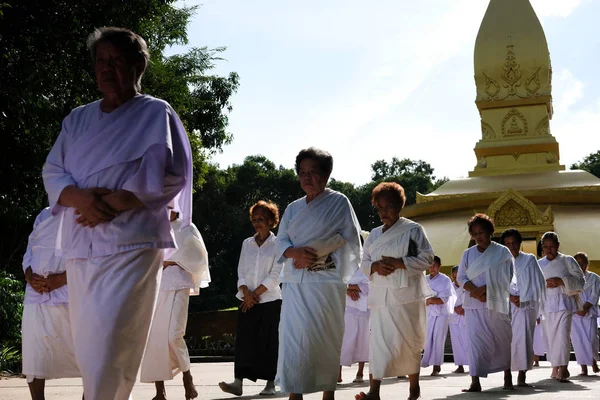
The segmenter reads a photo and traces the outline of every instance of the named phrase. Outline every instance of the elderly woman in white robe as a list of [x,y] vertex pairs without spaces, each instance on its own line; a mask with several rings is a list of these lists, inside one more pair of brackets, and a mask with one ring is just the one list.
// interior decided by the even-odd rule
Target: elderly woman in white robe
[[513,389],[510,367],[512,330],[510,316],[509,290],[514,268],[512,255],[507,248],[491,241],[495,228],[492,220],[486,214],[477,214],[468,221],[469,232],[476,244],[465,251],[459,264],[458,281],[466,291],[463,306],[465,312],[469,341],[468,345],[469,371],[472,381],[470,387],[465,392],[481,392],[480,377],[487,377],[489,373],[504,371],[504,389]]
[[578,263],[573,257],[565,255],[559,252],[560,242],[557,234],[553,232],[546,232],[542,238],[542,249],[545,257],[538,261],[546,280],[546,297],[544,301],[543,314],[544,330],[547,341],[547,359],[553,367],[551,377],[561,382],[567,382],[570,375],[568,368],[570,357],[570,337],[573,313],[579,310],[580,294],[584,288],[585,280],[584,275]]
[[208,254],[201,234],[193,223],[184,228],[178,212],[173,210],[170,215],[171,225],[175,234],[176,249],[169,249],[165,251],[165,257],[158,297],[148,341],[142,362],[140,377],[141,382],[155,383],[156,394],[153,400],[163,400],[167,398],[164,382],[171,380],[181,371],[186,400],[198,397],[191,373],[190,357],[184,337],[187,325],[189,301],[190,295],[199,295],[199,289],[208,287],[210,280],[210,275],[208,261]]
[[359,267],[361,250],[360,235],[361,229],[349,200],[341,193],[325,188],[333,167],[333,159],[328,152],[314,148],[308,148],[297,154],[295,167],[302,188],[307,195],[288,205],[281,220],[276,243],[277,249],[277,259],[285,262],[281,280],[283,285],[278,367],[276,380],[283,391],[290,394],[290,399],[301,399],[303,393],[322,391],[324,400],[333,399],[336,387],[344,329],[344,315],[347,284]]
[[588,270],[589,259],[586,253],[580,252],[573,256],[580,266],[584,274],[586,280],[583,293],[581,295],[581,309],[576,312],[573,316],[571,334],[571,339],[577,363],[581,366],[581,371],[580,376],[588,376],[588,370],[587,366],[591,365],[594,373],[600,372],[597,363],[598,359],[599,347],[598,327],[597,320],[599,313],[599,308],[598,303],[600,296],[600,276]]
[[60,231],[61,215],[52,215],[50,208],[44,208],[36,218],[32,232],[29,236],[27,250],[23,259],[23,267],[27,283],[25,292],[22,322],[22,374],[26,376],[32,399],[44,399],[45,381],[49,379],[79,377],[80,373],[75,359],[68,307],[68,289],[64,263],[60,255]]
[[70,303],[69,307],[76,357],[83,380],[86,400],[108,399],[115,400],[128,399],[136,379],[150,327],[163,260],[163,249],[175,247],[167,205],[179,194],[178,201],[183,227],[191,223],[191,150],[187,135],[176,113],[166,102],[140,93],[142,76],[148,63],[149,55],[145,41],[135,33],[123,28],[101,28],[93,33],[88,40],[98,86],[103,95],[102,99],[74,109],[63,121],[62,129],[44,165],[43,178],[53,212],[64,212],[63,235],[63,257],[66,261]]
[[521,234],[518,230],[513,228],[503,232],[499,241],[509,249],[514,259],[514,275],[510,287],[511,315],[512,336],[511,349],[511,371],[518,371],[517,386],[528,386],[526,382],[526,372],[532,369],[535,359],[533,344],[537,317],[545,295],[545,279],[536,258],[533,254],[527,254],[520,251],[523,239]]
[[383,378],[408,375],[410,383],[409,392],[409,399],[417,399],[420,395],[419,375],[420,371],[421,351],[425,343],[426,331],[426,312],[425,299],[433,296],[424,273],[432,264],[434,259],[434,252],[422,227],[413,221],[399,217],[406,199],[402,186],[392,182],[384,182],[375,187],[372,193],[372,203],[376,208],[383,225],[373,229],[365,242],[361,267],[363,274],[370,278],[370,293],[368,302],[371,313],[371,334],[369,363],[370,375],[370,388],[368,393],[361,392],[355,396],[357,400],[380,398],[380,386]]

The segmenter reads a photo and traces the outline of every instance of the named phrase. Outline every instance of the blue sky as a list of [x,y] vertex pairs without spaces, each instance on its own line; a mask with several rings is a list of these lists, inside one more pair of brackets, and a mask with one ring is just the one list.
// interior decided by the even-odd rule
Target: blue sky
[[[262,154],[279,165],[291,168],[297,151],[311,145],[331,151],[334,158],[333,178],[358,184],[369,182],[371,173],[370,164],[379,159],[403,158],[422,159],[433,165],[437,176],[465,177],[477,162],[472,149],[481,136],[478,112],[474,103],[476,93],[473,77],[473,49],[479,26],[488,4],[488,0],[380,0],[369,2],[349,0],[305,0],[301,2],[269,0],[185,0],[181,4],[201,6],[189,26],[189,46],[228,47],[215,71],[218,75],[236,71],[240,76],[240,88],[233,98],[229,129],[234,135],[233,143],[212,159],[222,167],[241,163],[247,155]],[[553,99],[555,111],[550,130],[561,145],[561,163],[568,166],[600,148],[600,0],[530,0],[544,28],[549,45],[553,69]],[[186,48],[174,47],[169,53],[183,52]]]

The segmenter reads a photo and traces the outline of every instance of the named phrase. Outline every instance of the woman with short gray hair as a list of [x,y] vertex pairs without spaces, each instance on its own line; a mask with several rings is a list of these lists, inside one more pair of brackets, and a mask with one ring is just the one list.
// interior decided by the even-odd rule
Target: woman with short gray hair
[[88,41],[98,87],[104,98],[75,109],[64,119],[61,132],[48,156],[43,169],[43,178],[52,211],[62,215],[62,255],[66,262],[67,277],[69,282],[70,311],[75,353],[84,383],[84,395],[87,400],[107,399],[124,400],[129,397],[139,369],[150,326],[163,259],[163,249],[175,247],[170,225],[168,205],[172,205],[180,214],[184,228],[191,223],[191,195],[192,173],[190,144],[183,126],[174,110],[164,101],[140,93],[141,82],[149,57],[145,41],[132,31],[121,28],[100,28],[90,35]]

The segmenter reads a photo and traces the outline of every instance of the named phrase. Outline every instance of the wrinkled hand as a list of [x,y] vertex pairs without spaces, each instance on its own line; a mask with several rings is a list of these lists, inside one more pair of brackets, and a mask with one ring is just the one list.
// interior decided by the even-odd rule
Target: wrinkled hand
[[67,284],[67,281],[66,272],[61,272],[63,273],[51,274],[46,278],[46,282],[48,290],[48,291],[52,291],[57,289]]
[[27,267],[25,274],[26,280],[29,284],[37,293],[42,294],[50,291],[47,284],[46,279],[42,276],[38,274],[33,273],[31,267]]
[[520,307],[520,296],[516,296],[510,295],[510,302],[514,304],[516,307]]
[[576,312],[576,314],[582,317],[586,316],[588,314],[589,310],[588,311],[584,310],[580,310]]
[[454,312],[459,315],[464,316],[465,312],[462,306],[457,306],[454,308]]
[[396,258],[384,256],[383,255],[381,261],[388,265],[393,266],[394,270],[399,269],[406,269],[406,267],[402,258]]
[[373,262],[371,265],[371,274],[377,273],[378,274],[382,276],[387,276],[391,274],[395,271],[394,267],[386,263],[381,260],[379,261]]
[[426,306],[429,306],[434,304],[432,299],[434,298],[429,297],[431,298],[427,298],[426,301]]
[[486,302],[487,297],[486,295],[487,291],[487,287],[488,286],[484,285],[480,287],[478,287],[470,292],[470,297],[475,298],[480,301],[482,302]]
[[76,222],[85,226],[93,227],[100,223],[109,222],[117,216],[117,212],[108,206],[101,198],[101,196],[112,193],[111,190],[103,188],[91,188],[87,189],[78,189],[76,193],[73,197],[73,202],[76,212],[79,216]]
[[550,278],[546,279],[547,288],[556,288],[564,285],[564,283],[562,279],[560,278],[554,277],[556,278]]
[[246,287],[245,286],[242,290],[243,294],[243,302],[241,306],[243,312],[245,313],[255,305],[257,304],[257,302],[254,297],[252,292]]
[[360,298],[360,292],[356,290],[349,288],[347,290],[347,295],[354,301],[358,301]]
[[316,249],[309,247],[299,247],[293,249],[292,255],[294,260],[294,267],[298,269],[305,269],[311,266],[317,259]]

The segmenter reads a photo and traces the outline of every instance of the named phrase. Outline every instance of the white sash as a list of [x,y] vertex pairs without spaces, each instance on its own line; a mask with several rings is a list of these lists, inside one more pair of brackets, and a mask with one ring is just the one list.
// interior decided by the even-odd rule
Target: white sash
[[172,226],[175,232],[175,241],[177,245],[177,249],[165,249],[165,260],[175,262],[183,269],[192,275],[195,287],[206,288],[211,281],[208,260],[208,255],[205,244],[200,233],[194,224],[181,228],[182,224],[180,219],[173,221]]

